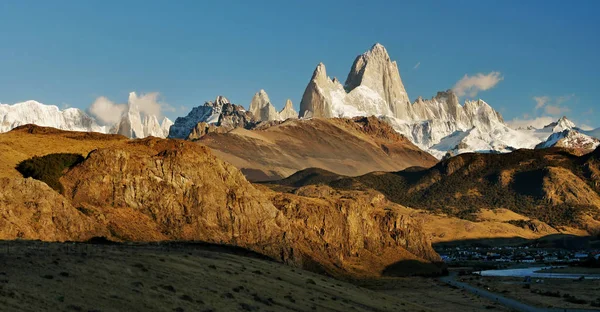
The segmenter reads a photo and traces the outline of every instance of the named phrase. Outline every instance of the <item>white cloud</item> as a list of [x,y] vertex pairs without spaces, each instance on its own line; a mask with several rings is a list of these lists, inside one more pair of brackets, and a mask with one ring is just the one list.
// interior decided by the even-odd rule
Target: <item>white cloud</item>
[[163,111],[176,111],[173,107],[161,100],[159,92],[154,92],[138,95],[134,92],[130,92],[127,104],[116,104],[104,96],[98,97],[88,109],[89,113],[95,117],[101,122],[105,124],[114,124],[120,121],[123,114],[130,106],[136,106],[140,113],[147,115],[154,115],[158,118],[163,117]]
[[118,122],[126,108],[126,104],[116,104],[105,97],[102,96],[97,98],[94,102],[88,109],[89,113],[95,117],[101,122],[105,124],[114,124]]
[[128,104],[137,106],[140,112],[149,115],[154,115],[158,117],[158,118],[162,117],[162,111],[168,111],[172,112],[176,110],[168,104],[160,100],[160,94],[157,92],[153,92],[145,94],[138,95],[134,92],[130,92],[129,97]]
[[415,66],[414,65],[413,69],[418,69],[420,65],[420,62],[417,62]]
[[575,94],[571,94],[567,95],[555,97],[545,96],[536,96],[532,98],[536,102],[535,109],[538,110],[543,108],[545,113],[549,115],[557,116],[562,115],[566,113],[571,111],[569,107],[562,106],[563,103],[568,102],[572,100],[576,100]]
[[546,96],[540,96],[532,98],[536,101],[536,105],[535,108],[538,109],[542,108],[544,105],[550,101],[550,97]]
[[582,124],[578,127],[581,129],[585,131],[589,131],[594,130],[594,128],[586,124]]
[[507,123],[510,127],[514,129],[532,127],[539,129],[551,123],[556,121],[556,117],[544,116],[530,119],[527,114],[522,118],[515,118]]
[[462,96],[467,95],[471,97],[475,97],[479,91],[484,91],[492,88],[505,78],[502,77],[500,72],[491,72],[488,74],[479,73],[473,76],[466,75],[458,81],[452,89],[453,89],[457,96]]
[[570,111],[571,110],[567,107],[555,105],[546,105],[545,108],[545,112],[548,114],[558,116],[556,115],[561,115],[565,113]]

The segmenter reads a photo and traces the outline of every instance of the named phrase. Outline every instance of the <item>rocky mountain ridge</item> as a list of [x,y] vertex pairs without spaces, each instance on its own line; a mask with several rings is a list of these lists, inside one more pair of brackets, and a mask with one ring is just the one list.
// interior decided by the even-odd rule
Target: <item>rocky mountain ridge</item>
[[440,159],[448,155],[455,155],[467,152],[508,152],[521,148],[533,148],[547,139],[553,133],[562,131],[564,127],[575,127],[563,121],[559,121],[552,127],[554,131],[543,138],[528,131],[512,129],[504,121],[502,115],[481,99],[473,101],[467,100],[461,106],[458,97],[452,90],[443,91],[427,101],[420,97],[415,102],[411,103],[401,80],[397,63],[392,61],[386,49],[380,44],[375,44],[370,50],[357,57],[349,72],[345,85],[341,84],[337,79],[328,78],[324,63],[318,64],[305,90],[300,107],[300,116],[305,118],[316,117],[335,117],[376,116],[389,123],[400,133],[406,136],[416,145]]

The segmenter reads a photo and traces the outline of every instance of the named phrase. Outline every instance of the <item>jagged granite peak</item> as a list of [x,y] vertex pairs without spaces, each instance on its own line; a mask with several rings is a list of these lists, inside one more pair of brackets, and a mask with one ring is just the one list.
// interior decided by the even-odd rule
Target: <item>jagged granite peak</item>
[[376,43],[370,50],[357,57],[354,62],[346,80],[345,87],[348,93],[360,86],[369,88],[377,93],[387,103],[390,110],[394,116],[399,116],[403,105],[410,103],[410,100],[401,80],[399,70],[396,62],[391,60],[387,51],[383,45]]
[[266,121],[279,120],[281,119],[278,112],[272,104],[265,90],[262,89],[254,95],[250,104],[249,110],[254,116],[258,121]]
[[228,103],[231,103],[226,97],[222,96],[217,96],[215,100],[214,104],[218,106],[221,106]]
[[194,107],[186,117],[178,117],[170,128],[168,138],[174,138],[183,139],[187,138],[190,133],[198,123],[205,122],[209,124],[218,123],[223,104],[230,102],[225,96],[217,96],[214,102],[208,101],[201,106]]
[[344,103],[344,99],[346,95],[344,88],[339,81],[330,79],[327,75],[326,68],[323,63],[319,63],[313,73],[312,77],[305,90],[300,105],[299,116],[304,118],[317,117],[322,117],[326,118],[337,117],[351,111],[357,111],[353,107],[349,106]]
[[280,119],[282,120],[286,120],[290,118],[298,118],[298,114],[299,113],[294,110],[292,101],[288,98],[284,107],[279,113]]
[[129,99],[126,111],[123,114],[120,121],[112,127],[110,133],[119,134],[131,138],[144,138],[150,136],[165,138],[169,135],[169,129],[173,123],[166,116],[160,124],[156,115],[142,114],[134,99],[136,96],[135,92],[130,92]]
[[[187,139],[186,138],[196,139],[210,132],[215,132],[211,129],[218,127],[220,131],[226,132],[238,127],[250,127],[256,123],[254,115],[249,111],[245,110],[243,106],[230,103],[230,102],[225,96],[219,96],[213,101],[206,101],[203,106],[194,107],[190,113],[185,117],[181,117],[177,118],[174,124],[170,127],[169,138]],[[209,129],[211,131],[204,131]]]
[[61,110],[56,106],[43,104],[36,101],[31,100],[10,105],[6,104],[0,104],[0,132],[7,132],[19,126],[27,124],[34,124],[40,126],[57,128],[63,130],[106,133],[108,129],[104,126],[99,125],[94,118],[88,115],[82,110],[75,108],[69,108]]

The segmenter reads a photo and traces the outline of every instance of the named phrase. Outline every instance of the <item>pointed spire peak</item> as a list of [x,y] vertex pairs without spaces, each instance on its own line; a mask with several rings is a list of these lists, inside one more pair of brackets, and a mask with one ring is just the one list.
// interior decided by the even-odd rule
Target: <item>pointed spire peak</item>
[[259,92],[255,93],[254,98],[259,98],[265,102],[270,102],[268,95],[264,89],[260,89]]
[[380,56],[389,61],[390,59],[389,55],[386,49],[382,44],[378,43],[375,43],[370,50],[363,55],[369,55]]
[[287,99],[285,104],[284,109],[287,108],[293,108],[293,104],[291,100],[292,99]]
[[321,77],[325,78],[327,77],[326,68],[325,66],[322,62],[318,64],[313,73],[312,78],[313,80]]
[[383,45],[379,43],[376,43],[372,46],[371,51],[380,50],[384,50],[384,51],[386,50],[384,46]]
[[231,102],[225,97],[220,95],[218,96],[217,96],[215,100],[215,104],[219,105],[223,105]]

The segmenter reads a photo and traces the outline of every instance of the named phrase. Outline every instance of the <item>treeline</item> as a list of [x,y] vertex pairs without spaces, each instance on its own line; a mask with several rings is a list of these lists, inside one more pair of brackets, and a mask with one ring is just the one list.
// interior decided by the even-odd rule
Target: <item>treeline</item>
[[16,168],[26,179],[30,177],[44,182],[52,188],[60,193],[64,193],[64,188],[59,181],[60,178],[66,170],[82,162],[84,159],[83,155],[68,153],[59,153],[55,154],[49,154],[41,157],[35,156],[19,163]]

